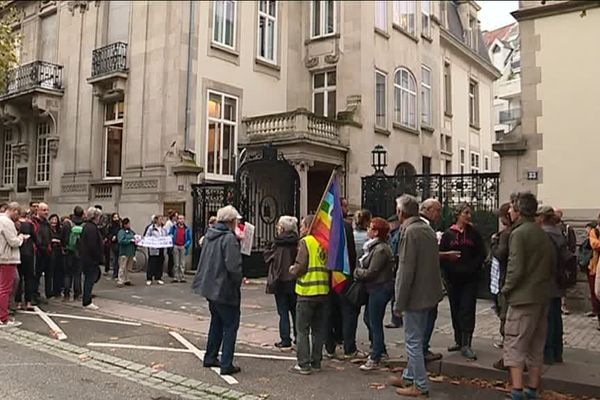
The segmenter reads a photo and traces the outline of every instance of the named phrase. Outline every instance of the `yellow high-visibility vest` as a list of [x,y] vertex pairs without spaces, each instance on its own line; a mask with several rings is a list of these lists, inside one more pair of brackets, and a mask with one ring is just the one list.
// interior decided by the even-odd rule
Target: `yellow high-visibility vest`
[[330,288],[330,273],[326,266],[327,260],[327,254],[325,250],[311,234],[301,239],[306,243],[309,257],[308,266],[308,270],[306,274],[298,278],[295,287],[296,294],[303,296],[309,296],[328,295]]

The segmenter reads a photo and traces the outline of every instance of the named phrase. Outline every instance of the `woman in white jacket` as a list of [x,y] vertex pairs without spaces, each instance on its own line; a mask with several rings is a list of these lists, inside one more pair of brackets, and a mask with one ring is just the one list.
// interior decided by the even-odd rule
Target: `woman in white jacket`
[[0,214],[0,328],[5,327],[14,327],[20,325],[20,323],[9,319],[9,314],[8,309],[10,300],[17,274],[17,267],[20,263],[20,253],[19,248],[24,240],[29,239],[28,235],[17,234],[15,223],[19,216],[20,212],[20,207],[18,203],[14,202],[9,204],[5,213]]

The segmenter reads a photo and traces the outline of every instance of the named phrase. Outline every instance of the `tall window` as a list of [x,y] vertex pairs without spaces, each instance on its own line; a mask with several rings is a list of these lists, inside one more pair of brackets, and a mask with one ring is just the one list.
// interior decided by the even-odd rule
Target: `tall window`
[[422,174],[425,175],[430,175],[431,173],[431,157],[427,157],[423,156],[422,159]]
[[450,63],[446,62],[444,64],[444,72],[443,76],[444,82],[444,113],[449,116],[453,115],[452,114],[452,96],[451,89],[452,91],[451,74],[451,68]]
[[230,0],[218,0],[213,2],[213,42],[231,48],[235,48],[236,14],[236,1]]
[[386,108],[386,83],[387,77],[385,73],[378,71],[377,70],[375,74],[376,80],[376,91],[375,95],[376,99],[376,126],[385,128],[387,127]]
[[480,169],[480,156],[478,153],[472,152],[471,153],[471,173],[479,173]]
[[375,27],[383,31],[387,31],[387,1],[383,0],[376,0],[375,3]]
[[14,183],[15,165],[13,147],[14,143],[13,130],[9,128],[4,128],[4,138],[3,161],[3,176],[2,181],[3,185],[13,185]]
[[396,71],[394,79],[394,121],[400,124],[413,129],[417,129],[417,103],[416,82],[412,74],[408,69],[401,68]]
[[335,33],[335,2],[332,0],[316,0],[311,2],[311,37],[314,38],[326,36]]
[[466,162],[465,157],[466,159],[465,149],[461,148],[459,152],[459,157],[460,173],[463,174],[465,173],[465,167],[466,169],[465,162]]
[[431,36],[431,3],[429,0],[425,0],[421,2],[422,22],[422,35],[428,38],[432,37]]
[[258,58],[275,63],[276,61],[277,39],[277,2],[273,0],[266,1],[259,1],[258,24]]
[[105,137],[104,148],[103,167],[104,173],[103,178],[109,179],[114,178],[120,178],[122,173],[122,147],[123,139],[124,103],[122,100],[105,104],[104,133]]
[[36,163],[36,183],[48,183],[50,178],[50,156],[49,152],[48,139],[50,135],[50,124],[47,122],[40,122],[37,124]]
[[412,35],[416,35],[416,1],[404,0],[406,1],[394,1],[393,5],[394,13],[394,23],[407,32]]
[[421,121],[423,125],[431,127],[433,125],[432,110],[432,76],[431,69],[426,66],[422,66],[421,71]]
[[237,98],[225,94],[209,91],[208,94],[208,108],[207,113],[208,117],[206,167],[208,176],[210,175],[227,179],[232,179],[235,169],[234,155],[237,144]]
[[489,172],[490,170],[490,160],[488,156],[485,156],[484,159],[484,172]]
[[468,92],[469,99],[469,122],[471,126],[478,127],[479,121],[479,108],[478,87],[478,83],[474,81],[469,81],[469,94]]
[[478,47],[477,22],[476,18],[470,16],[469,21],[469,29],[466,35],[467,44],[473,49],[477,50]]
[[313,111],[315,114],[331,118],[336,118],[336,71],[332,70],[313,74]]

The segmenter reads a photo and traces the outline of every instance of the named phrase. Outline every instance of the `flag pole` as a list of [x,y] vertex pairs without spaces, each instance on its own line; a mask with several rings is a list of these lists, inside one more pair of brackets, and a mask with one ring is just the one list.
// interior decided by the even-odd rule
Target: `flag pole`
[[319,203],[317,211],[315,214],[315,219],[314,217],[312,221],[308,231],[309,235],[312,231],[313,225],[316,219],[316,215],[321,208],[321,206],[323,203],[327,193],[329,189],[336,174],[336,170],[334,169],[333,168],[331,175],[323,193],[322,197]]

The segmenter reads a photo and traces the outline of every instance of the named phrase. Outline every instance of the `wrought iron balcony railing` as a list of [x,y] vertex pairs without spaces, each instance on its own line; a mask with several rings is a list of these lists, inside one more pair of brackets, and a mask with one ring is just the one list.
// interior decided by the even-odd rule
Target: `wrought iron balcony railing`
[[92,56],[92,78],[115,72],[125,72],[127,69],[127,43],[121,42],[116,42],[94,50]]
[[513,108],[515,109],[503,110],[505,111],[500,111],[499,116],[499,120],[500,124],[509,124],[518,121],[521,117],[521,109],[519,108]]
[[10,70],[7,73],[4,87],[0,89],[0,96],[3,97],[38,88],[56,90],[62,90],[62,78],[63,66],[50,63],[43,61],[35,61]]

